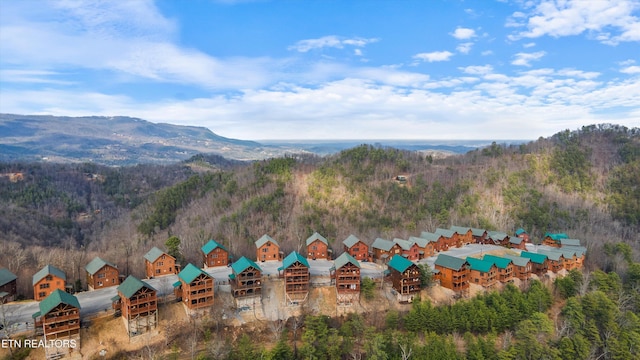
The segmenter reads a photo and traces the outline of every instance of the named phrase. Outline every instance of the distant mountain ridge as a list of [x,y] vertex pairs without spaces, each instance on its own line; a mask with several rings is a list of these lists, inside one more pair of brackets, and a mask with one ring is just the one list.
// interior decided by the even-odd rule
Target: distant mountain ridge
[[0,114],[0,161],[37,161],[46,160],[60,162],[94,162],[107,165],[127,165],[141,163],[156,163],[165,164],[179,162],[199,153],[220,155],[231,159],[242,160],[254,160],[280,156],[291,149],[274,146],[266,146],[256,142],[226,138],[218,135],[203,127],[157,124],[141,119],[121,116],[113,117],[90,116],[86,117],[64,117],[41,115],[28,115]]

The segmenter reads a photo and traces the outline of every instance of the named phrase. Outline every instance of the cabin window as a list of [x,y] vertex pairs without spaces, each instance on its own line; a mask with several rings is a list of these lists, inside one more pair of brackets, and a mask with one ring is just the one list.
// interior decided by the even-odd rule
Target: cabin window
[[268,252],[268,249],[267,248],[262,248],[262,252],[266,252],[264,253]]
[[158,262],[157,266],[158,265],[159,266],[163,266],[164,265],[163,262]]
[[46,289],[50,287],[50,284],[48,283],[42,283],[44,284],[40,284],[40,289]]
[[358,252],[359,250],[360,249],[356,247],[352,249],[354,252]]
[[317,246],[313,245],[315,246],[312,246],[312,250],[317,250]]
[[106,276],[106,274],[104,273],[99,273],[97,277],[100,278],[105,278]]

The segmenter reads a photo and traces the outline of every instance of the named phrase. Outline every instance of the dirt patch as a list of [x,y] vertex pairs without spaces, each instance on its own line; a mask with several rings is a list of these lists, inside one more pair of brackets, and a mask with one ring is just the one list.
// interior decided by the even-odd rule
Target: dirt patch
[[337,304],[336,302],[337,298],[336,290],[335,286],[328,286],[326,287],[322,287],[312,288],[310,294],[308,308],[311,313],[315,315],[321,314],[331,316],[337,316]]

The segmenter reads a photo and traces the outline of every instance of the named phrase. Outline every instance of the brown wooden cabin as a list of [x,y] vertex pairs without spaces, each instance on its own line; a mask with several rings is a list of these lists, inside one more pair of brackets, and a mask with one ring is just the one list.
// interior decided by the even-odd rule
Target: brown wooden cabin
[[264,262],[267,261],[282,261],[283,257],[283,253],[280,249],[278,242],[269,236],[265,234],[259,239],[255,242],[256,248],[256,261]]
[[514,266],[514,271],[513,273],[514,277],[522,281],[529,280],[532,272],[532,263],[530,258],[518,256],[504,255],[502,256],[511,260]]
[[401,247],[402,251],[401,255],[405,258],[411,261],[417,261],[422,258],[420,252],[422,251],[419,246],[415,243],[407,240],[397,238],[392,241],[397,244]]
[[361,275],[359,262],[352,256],[345,252],[338,257],[334,262],[334,266],[330,270],[330,274],[331,278],[335,283],[337,295],[337,304],[349,304],[360,301],[360,289]]
[[85,266],[86,274],[86,279],[89,290],[93,290],[107,287],[116,286],[120,284],[119,270],[118,270],[117,266],[98,257],[95,257],[92,261]]
[[167,275],[176,274],[179,272],[179,266],[180,265],[176,264],[176,259],[172,256],[164,252],[157,247],[153,247],[148,253],[144,255],[145,262],[146,276],[150,278]]
[[309,264],[305,258],[295,251],[286,256],[283,262],[283,266],[278,269],[280,277],[284,278],[285,297],[288,305],[296,305],[307,300],[310,289],[310,279]]
[[262,270],[256,263],[246,257],[242,257],[231,265],[232,273],[229,275],[232,292],[234,298],[261,296],[262,284]]
[[484,229],[475,228],[471,228],[472,230],[472,235],[474,244],[475,243],[481,244],[485,244],[486,239],[488,235],[488,232]]
[[527,243],[523,237],[511,237],[509,240],[508,247],[510,248],[522,250],[526,250],[526,243]]
[[389,261],[394,255],[403,253],[401,247],[397,244],[391,241],[384,239],[380,238],[376,238],[371,246],[373,257],[374,260],[381,263],[385,263]]
[[350,235],[350,236],[346,238],[343,242],[344,247],[344,251],[357,260],[362,261],[370,261],[372,260],[369,253],[369,246],[354,235]]
[[507,234],[503,232],[493,231],[489,231],[488,234],[487,239],[489,244],[501,246],[506,247],[510,247],[510,238]]
[[471,257],[467,257],[466,260],[469,265],[469,281],[470,283],[482,286],[485,288],[493,288],[498,282],[497,274],[498,272],[496,265],[490,262]]
[[157,327],[158,321],[158,308],[157,291],[147,283],[130,275],[117,288],[118,295],[112,298],[114,309],[120,312],[130,337],[147,332]]
[[437,271],[437,278],[440,282],[440,285],[444,287],[452,290],[459,294],[461,294],[467,291],[469,287],[469,264],[466,260],[444,254],[439,254],[437,258],[434,266]]
[[419,259],[421,259],[433,256],[435,252],[434,249],[434,242],[424,238],[420,237],[413,237],[413,236],[408,239],[409,242],[415,243],[418,247]]
[[450,229],[437,228],[435,232],[435,234],[441,235],[444,239],[442,240],[444,241],[446,245],[446,249],[444,250],[447,250],[452,247],[460,247],[462,246],[462,242],[459,237],[459,235],[456,231],[448,230]]
[[532,268],[532,272],[538,276],[545,275],[549,269],[549,261],[546,255],[537,253],[534,253],[526,251],[522,251],[520,254],[521,257],[525,257],[531,259]]
[[329,248],[328,240],[321,235],[316,232],[306,239],[307,254],[307,258],[315,260],[318,259],[331,259],[330,254],[331,250]]
[[1,268],[0,271],[0,303],[4,304],[15,300],[17,295],[17,276],[11,272],[7,269]]
[[47,297],[56,290],[66,291],[66,276],[63,271],[51,265],[47,265],[33,275],[32,282],[34,293],[34,298],[36,301],[40,301]]
[[214,287],[215,281],[213,277],[190,263],[178,274],[178,281],[173,284],[174,290],[174,294],[177,299],[181,300],[186,309],[188,314],[196,310],[209,309],[214,305]]
[[421,291],[420,270],[416,264],[400,255],[394,255],[394,257],[389,261],[388,266],[390,272],[390,276],[393,288],[398,294],[399,300],[402,302],[411,302],[414,296]]
[[528,233],[522,228],[520,228],[515,231],[515,236],[522,239],[525,243],[530,243],[530,237]]
[[552,272],[557,273],[565,268],[565,260],[562,252],[556,251],[549,251],[541,249],[538,249],[538,253],[547,256],[549,263],[549,268]]
[[511,259],[505,257],[501,257],[488,254],[483,256],[483,260],[495,264],[498,270],[498,280],[503,283],[508,282],[512,280],[514,276],[514,265]]
[[32,315],[34,322],[34,327],[37,334],[41,333],[45,341],[58,340],[65,340],[74,341],[76,344],[75,348],[70,346],[50,346],[45,348],[45,358],[50,359],[58,359],[74,353],[80,346],[80,305],[76,297],[59,289],[55,289],[54,291],[39,303],[39,311]]
[[544,245],[552,247],[560,247],[561,245],[561,240],[565,239],[569,239],[568,235],[564,233],[554,233],[546,232],[543,238],[542,245]]
[[229,265],[229,253],[227,249],[223,246],[215,241],[216,240],[210,239],[206,244],[201,247],[201,249],[203,256],[203,262],[205,268],[225,266]]
[[473,229],[469,227],[453,226],[451,226],[449,230],[454,231],[458,234],[458,247],[460,247],[469,244],[475,243],[474,237],[473,234]]

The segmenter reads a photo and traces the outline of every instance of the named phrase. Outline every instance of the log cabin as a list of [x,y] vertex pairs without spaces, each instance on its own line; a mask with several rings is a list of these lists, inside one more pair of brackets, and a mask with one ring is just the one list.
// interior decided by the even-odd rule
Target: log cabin
[[51,265],[47,265],[33,275],[32,282],[34,293],[34,299],[37,301],[41,301],[52,293],[57,289],[62,291],[66,291],[66,276],[63,271]]
[[330,270],[331,279],[335,282],[338,304],[350,304],[358,302],[360,298],[360,287],[361,275],[359,262],[349,254],[345,252],[338,257],[334,262],[334,266]]
[[525,281],[529,280],[532,272],[532,264],[531,259],[526,257],[507,255],[502,256],[509,259],[513,262],[514,268],[514,277],[524,282]]
[[237,261],[232,264],[231,268],[232,272],[229,276],[232,294],[236,301],[236,305],[239,309],[244,306],[248,306],[252,307],[256,304],[261,304],[262,284],[262,269],[254,262],[246,257],[242,257]]
[[421,248],[414,242],[402,239],[396,238],[392,241],[399,245],[402,249],[401,255],[407,259],[411,261],[416,261],[420,259],[420,254]]
[[525,257],[531,259],[532,267],[532,272],[538,276],[545,275],[549,269],[549,261],[546,255],[526,251],[522,251],[520,254],[521,257]]
[[157,327],[158,323],[158,309],[157,290],[147,283],[130,275],[117,287],[117,295],[111,299],[113,303],[112,305],[115,310],[120,312],[129,336],[130,337],[145,333]]
[[216,241],[212,239],[205,244],[201,248],[203,256],[204,268],[218,267],[223,266],[227,266],[229,262],[229,253],[227,249]]
[[424,259],[422,258],[430,257],[434,255],[434,242],[424,238],[420,237],[415,237],[411,236],[408,240],[409,241],[416,244],[419,249],[419,259]]
[[402,250],[399,245],[391,241],[384,239],[380,238],[376,238],[371,246],[373,257],[374,260],[381,263],[385,263],[389,261],[391,257],[397,254],[401,254]]
[[497,276],[499,281],[503,283],[508,282],[512,280],[514,276],[514,266],[512,260],[508,258],[504,257],[495,256],[495,255],[486,254],[483,256],[483,260],[495,264],[498,270]]
[[331,259],[330,255],[331,251],[329,248],[328,240],[318,233],[314,232],[306,241],[307,253],[307,258],[312,260],[321,259]]
[[93,290],[108,287],[120,285],[119,271],[116,265],[104,260],[99,257],[96,257],[85,266],[86,274],[86,280],[89,290]]
[[440,285],[444,287],[452,290],[458,294],[461,295],[467,292],[469,287],[469,263],[464,259],[444,254],[439,254],[435,262],[434,266],[437,271],[437,275],[436,279],[440,281]]
[[285,298],[287,302],[287,305],[298,305],[307,300],[310,289],[310,279],[309,264],[305,258],[297,252],[295,251],[286,256],[283,262],[283,266],[278,268],[279,274],[284,280]]
[[475,243],[475,241],[473,235],[473,229],[469,227],[454,226],[450,226],[450,230],[455,231],[458,235],[459,243],[463,246],[468,244]]
[[0,270],[0,302],[2,304],[16,300],[17,294],[17,276],[8,270],[8,269],[2,268]]
[[178,273],[178,280],[173,284],[174,290],[174,294],[182,303],[188,315],[192,314],[198,311],[200,312],[208,310],[214,305],[214,289],[215,281],[213,277],[190,263]]
[[396,254],[388,263],[388,267],[393,288],[397,293],[398,300],[401,302],[412,302],[414,298],[421,290],[420,270],[416,264],[402,256]]
[[497,276],[497,267],[493,263],[479,259],[470,257],[467,257],[466,260],[469,264],[469,283],[479,285],[487,289],[495,287],[498,281]]
[[283,253],[280,249],[278,242],[269,236],[270,235],[265,234],[255,242],[256,248],[256,261],[264,262],[267,261],[282,261],[283,257]]
[[45,357],[48,359],[58,359],[69,355],[73,355],[80,347],[80,305],[76,297],[59,289],[56,289],[38,304],[40,310],[33,314],[34,324],[37,333],[42,332],[44,341],[59,340],[72,340],[76,342],[76,347],[66,346],[55,347],[55,346],[45,347]]
[[344,251],[357,260],[362,261],[367,261],[371,260],[369,254],[369,246],[354,235],[351,235],[343,241]]
[[176,259],[172,256],[156,247],[154,247],[144,255],[146,274],[147,278],[176,274],[179,272],[179,266],[176,262]]

